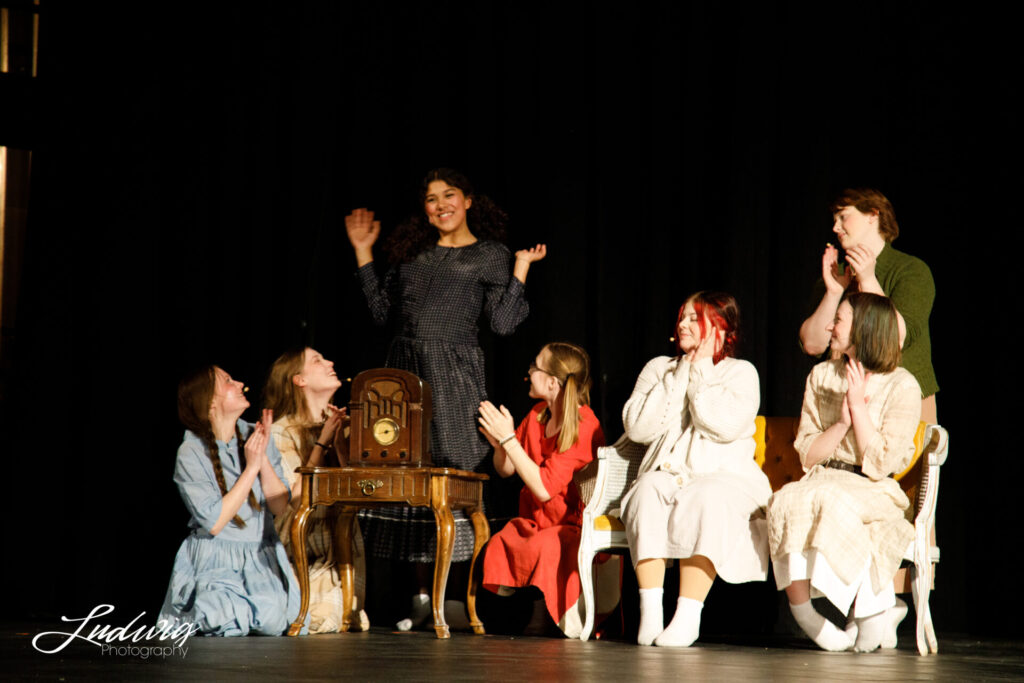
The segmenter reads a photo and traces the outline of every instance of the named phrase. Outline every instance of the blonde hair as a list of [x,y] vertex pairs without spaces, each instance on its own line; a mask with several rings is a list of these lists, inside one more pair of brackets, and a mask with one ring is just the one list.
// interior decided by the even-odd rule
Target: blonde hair
[[270,369],[263,393],[263,401],[264,407],[273,411],[275,419],[290,418],[297,423],[297,427],[288,430],[297,441],[300,447],[299,452],[303,462],[307,460],[314,444],[315,438],[310,428],[318,424],[319,416],[312,416],[303,390],[292,379],[302,373],[305,365],[305,355],[308,347],[288,350],[277,358]]
[[[550,352],[550,367],[544,370],[557,380],[561,386],[562,422],[557,445],[559,452],[564,452],[576,444],[579,436],[579,424],[581,420],[579,408],[590,404],[589,390],[591,385],[589,356],[583,348],[567,342],[552,342],[543,347]],[[547,422],[551,414],[549,408],[544,410],[538,418],[538,422]]]

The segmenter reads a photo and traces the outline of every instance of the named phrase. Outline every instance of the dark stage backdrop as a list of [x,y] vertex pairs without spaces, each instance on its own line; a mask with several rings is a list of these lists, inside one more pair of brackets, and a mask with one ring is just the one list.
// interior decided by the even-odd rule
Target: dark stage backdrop
[[546,241],[550,256],[531,270],[527,289],[532,315],[510,339],[483,334],[492,397],[522,416],[530,404],[521,377],[544,341],[577,341],[591,352],[597,377],[593,404],[610,440],[621,434],[620,409],[645,361],[667,352],[678,305],[695,289],[724,289],[737,295],[744,315],[742,355],[759,368],[764,415],[797,415],[810,359],[801,355],[796,338],[831,228],[828,201],[843,186],[878,186],[893,200],[903,233],[894,246],[924,259],[934,272],[938,293],[931,321],[940,421],[951,431],[951,457],[942,474],[939,533],[942,556],[932,606],[938,631],[1021,635],[1021,597],[1002,590],[1013,574],[1020,461],[1013,430],[1017,381],[1016,221],[1009,217],[1021,175],[1014,155],[1019,65],[1000,29],[1010,21],[975,8],[940,13],[927,3],[864,2],[844,10],[766,2],[743,9],[731,3],[428,3],[321,3],[309,6],[257,2],[231,7],[183,3],[95,9],[44,6],[40,70],[24,130],[0,130],[0,136],[21,136],[35,149],[29,233],[15,346],[15,367],[2,409],[4,454],[12,478],[4,614],[52,619],[109,601],[125,616],[158,610],[188,517],[170,478],[181,430],[175,419],[175,384],[186,366],[212,359],[258,391],[271,361],[289,344],[312,343],[346,376],[383,363],[388,334],[372,327],[356,283],[342,216],[357,206],[374,208],[388,229],[410,211],[417,181],[434,165],[461,167],[512,216],[511,249]]

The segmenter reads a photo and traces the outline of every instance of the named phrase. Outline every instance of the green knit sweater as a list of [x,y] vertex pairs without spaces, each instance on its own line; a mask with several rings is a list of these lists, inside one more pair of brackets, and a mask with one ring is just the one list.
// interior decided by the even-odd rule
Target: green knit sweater
[[[912,373],[920,385],[923,398],[935,394],[939,389],[931,359],[931,346],[929,330],[929,319],[935,296],[935,285],[929,267],[920,259],[897,250],[886,244],[876,260],[875,276],[884,293],[890,298],[904,319],[906,327],[906,337],[902,353],[902,366]],[[819,279],[816,288],[815,306],[824,294],[824,283]]]

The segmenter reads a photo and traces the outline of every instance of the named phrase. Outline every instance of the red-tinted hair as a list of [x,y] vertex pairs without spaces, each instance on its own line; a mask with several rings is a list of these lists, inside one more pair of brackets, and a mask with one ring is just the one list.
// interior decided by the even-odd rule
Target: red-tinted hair
[[678,352],[682,355],[681,343],[678,337],[678,329],[687,303],[692,303],[696,313],[702,340],[706,332],[706,326],[705,317],[717,328],[724,332],[723,347],[713,355],[713,361],[715,365],[725,357],[733,357],[738,343],[738,332],[740,317],[738,306],[735,299],[732,295],[721,292],[705,292],[701,291],[690,296],[679,309],[675,329],[676,340]]

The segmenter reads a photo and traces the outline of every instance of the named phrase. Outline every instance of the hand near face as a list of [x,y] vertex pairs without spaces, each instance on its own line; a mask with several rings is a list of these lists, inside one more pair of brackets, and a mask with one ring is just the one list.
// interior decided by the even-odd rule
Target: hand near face
[[374,213],[364,208],[358,208],[345,217],[345,225],[349,241],[355,249],[372,247],[380,233],[380,222],[373,220]]
[[859,244],[850,248],[847,252],[846,257],[856,276],[860,285],[875,280],[875,270],[876,258],[870,249],[863,245]]
[[485,401],[480,404],[479,410],[480,416],[478,420],[485,435],[489,435],[489,440],[494,446],[498,441],[515,432],[513,417],[504,405],[497,409],[490,401]]
[[698,344],[688,355],[691,363],[695,363],[704,358],[713,358],[717,352],[721,350],[723,343],[723,334],[721,330],[706,320],[706,329],[704,334]]
[[544,259],[547,253],[547,249],[546,244],[537,244],[534,247],[517,251],[515,255],[517,261],[524,261],[528,263],[532,263]]
[[822,276],[827,290],[831,293],[841,295],[846,289],[852,279],[849,268],[847,268],[845,273],[840,274],[838,260],[838,250],[831,244],[827,244],[822,257]]
[[328,403],[328,416],[321,430],[318,440],[321,444],[328,445],[332,442],[343,417],[347,416],[347,408],[344,407],[340,408]]

